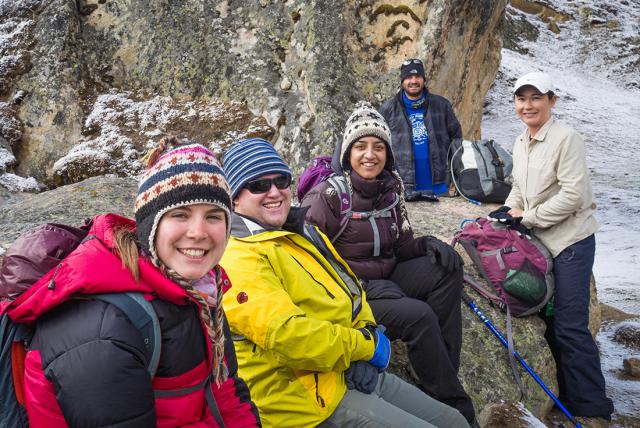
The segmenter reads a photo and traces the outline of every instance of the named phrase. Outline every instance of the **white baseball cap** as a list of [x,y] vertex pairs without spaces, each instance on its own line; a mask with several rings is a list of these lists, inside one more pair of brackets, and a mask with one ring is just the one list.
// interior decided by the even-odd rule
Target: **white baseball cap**
[[520,77],[516,82],[513,88],[513,93],[516,93],[521,87],[529,85],[535,87],[540,93],[545,94],[551,91],[554,91],[554,85],[552,84],[550,76],[548,74],[541,72],[531,72]]

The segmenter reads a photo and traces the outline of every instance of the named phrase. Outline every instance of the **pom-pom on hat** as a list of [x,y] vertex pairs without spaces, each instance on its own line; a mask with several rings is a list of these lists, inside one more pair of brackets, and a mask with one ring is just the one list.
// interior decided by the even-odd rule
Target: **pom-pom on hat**
[[246,183],[262,176],[270,174],[281,174],[291,178],[291,171],[289,167],[275,149],[272,144],[265,140],[260,138],[251,138],[253,139],[242,140],[232,145],[224,154],[222,160],[224,171],[229,183],[231,190],[231,200],[235,198]]
[[349,158],[351,147],[358,139],[368,136],[374,136],[380,139],[386,144],[387,150],[387,160],[385,168],[389,169],[389,165],[393,165],[393,155],[391,149],[391,132],[383,116],[369,103],[365,101],[360,101],[356,105],[354,110],[347,120],[344,133],[341,147],[340,160],[342,168],[346,171],[351,169]]
[[150,254],[153,261],[158,261],[154,243],[159,221],[166,212],[174,208],[196,204],[210,204],[218,206],[225,212],[228,236],[230,228],[231,199],[229,186],[219,163],[212,152],[200,144],[191,144],[179,146],[163,153],[167,142],[178,142],[175,138],[161,140],[159,148],[154,151],[147,168],[140,177],[135,204],[136,234],[141,247]]

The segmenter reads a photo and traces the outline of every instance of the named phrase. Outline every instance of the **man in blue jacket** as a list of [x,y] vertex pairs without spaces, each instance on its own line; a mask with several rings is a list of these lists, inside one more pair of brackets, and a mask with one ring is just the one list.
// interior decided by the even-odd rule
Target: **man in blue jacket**
[[447,156],[452,140],[462,138],[462,131],[450,102],[443,97],[429,92],[425,85],[425,73],[422,61],[418,59],[410,59],[403,62],[401,69],[401,90],[392,98],[384,102],[380,110],[388,124],[392,134],[392,146],[397,168],[404,182],[407,200],[414,200],[422,198],[437,200],[436,195],[448,193],[448,165]]

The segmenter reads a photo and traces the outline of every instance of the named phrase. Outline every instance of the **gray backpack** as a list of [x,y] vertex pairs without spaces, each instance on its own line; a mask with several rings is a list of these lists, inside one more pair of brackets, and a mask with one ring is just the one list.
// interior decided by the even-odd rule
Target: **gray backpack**
[[512,171],[513,163],[511,155],[493,140],[479,140],[475,141],[463,140],[454,140],[450,145],[449,154],[451,178],[458,192],[465,198],[473,202],[481,202],[504,203],[511,190],[511,185],[508,179]]

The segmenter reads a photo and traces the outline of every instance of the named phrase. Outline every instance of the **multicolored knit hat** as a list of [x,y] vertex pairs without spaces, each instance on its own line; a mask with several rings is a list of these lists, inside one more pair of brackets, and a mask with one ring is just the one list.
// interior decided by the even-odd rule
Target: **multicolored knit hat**
[[224,171],[229,183],[231,190],[231,200],[235,198],[246,183],[259,177],[270,174],[282,174],[291,177],[291,171],[289,167],[275,149],[272,144],[265,140],[260,138],[254,138],[240,141],[231,146],[223,156],[222,160]]
[[157,226],[164,213],[177,207],[195,204],[212,204],[218,206],[225,212],[228,236],[230,229],[231,202],[229,186],[225,178],[222,168],[212,152],[200,144],[189,144],[172,149],[162,154],[150,164],[140,177],[135,204],[136,233],[140,244],[151,256],[151,260],[158,260],[154,243]]
[[360,101],[356,105],[354,110],[347,120],[343,137],[341,148],[340,159],[343,170],[347,171],[351,170],[350,160],[349,159],[351,147],[358,139],[368,136],[374,136],[381,139],[387,145],[387,161],[384,167],[388,169],[394,164],[391,148],[391,132],[383,116],[369,103],[365,101]]

